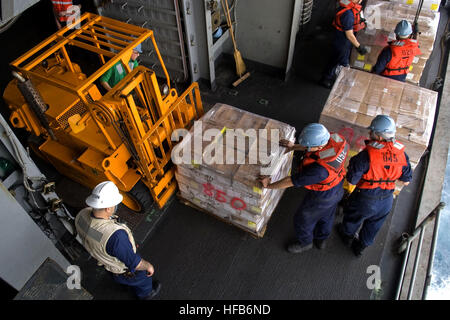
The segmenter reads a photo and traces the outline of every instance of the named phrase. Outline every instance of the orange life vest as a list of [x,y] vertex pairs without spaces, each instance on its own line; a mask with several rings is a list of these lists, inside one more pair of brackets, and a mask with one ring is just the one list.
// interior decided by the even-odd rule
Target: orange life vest
[[59,21],[62,22],[66,22],[69,18],[69,16],[64,15],[62,16],[58,16],[59,12],[63,12],[70,8],[73,5],[72,0],[52,0],[53,8],[56,14]]
[[407,74],[410,70],[411,65],[415,56],[421,54],[417,41],[412,39],[406,39],[404,40],[398,40],[389,42],[389,46],[391,50],[392,54],[392,58],[386,66],[382,74],[387,76]]
[[324,167],[328,172],[328,177],[319,183],[311,185],[305,186],[306,189],[317,191],[323,191],[330,190],[341,182],[346,173],[344,165],[349,151],[349,146],[344,137],[336,133],[331,133],[329,141],[327,145],[322,150],[314,152],[307,152],[300,168],[302,168],[315,162]]
[[387,189],[395,189],[395,181],[402,176],[402,167],[407,165],[406,157],[404,151],[404,145],[398,142],[370,141],[365,148],[369,155],[370,164],[368,172],[363,175],[357,186],[359,189],[372,189],[376,188]]
[[354,18],[353,31],[357,32],[365,28],[366,26],[365,20],[362,16],[362,6],[354,3],[350,0],[341,0],[340,5],[341,7],[337,13],[333,22],[333,26],[340,31],[345,31],[340,21],[341,17],[346,11],[351,10]]

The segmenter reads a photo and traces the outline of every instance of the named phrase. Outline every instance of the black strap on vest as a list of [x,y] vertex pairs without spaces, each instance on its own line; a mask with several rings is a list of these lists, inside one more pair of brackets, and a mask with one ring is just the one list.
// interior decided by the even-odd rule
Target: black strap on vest
[[406,66],[408,67],[401,68],[391,69],[386,67],[385,70],[392,71],[400,71],[409,69],[410,66]]
[[397,181],[395,180],[373,180],[361,179],[365,182],[367,182],[371,184],[372,186],[375,183],[394,183]]
[[342,172],[343,168],[341,168],[341,170],[337,173],[337,177],[328,183],[320,183],[320,182],[316,184],[328,186],[332,184],[337,178],[341,178],[342,176]]

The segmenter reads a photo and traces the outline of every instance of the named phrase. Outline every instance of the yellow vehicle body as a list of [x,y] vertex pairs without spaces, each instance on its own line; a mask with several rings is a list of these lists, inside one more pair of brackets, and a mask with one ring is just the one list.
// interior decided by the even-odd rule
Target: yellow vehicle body
[[[113,181],[124,196],[123,204],[136,211],[142,211],[141,204],[130,192],[140,180],[145,184],[157,205],[161,209],[176,189],[173,167],[170,163],[170,153],[172,149],[171,135],[174,130],[188,127],[204,113],[197,83],[193,83],[180,97],[174,88],[170,89],[170,79],[160,54],[152,31],[105,17],[87,13],[80,18],[78,28],[64,28],[48,38],[37,46],[11,63],[11,68],[24,78],[30,81],[47,106],[44,112],[44,123],[17,86],[20,80],[15,79],[10,82],[4,92],[4,98],[11,111],[10,121],[15,128],[23,128],[42,139],[36,150],[61,173],[90,188],[105,180]],[[167,94],[162,94],[155,72],[141,65],[131,71],[128,64],[134,47],[146,39],[150,40],[166,77]],[[79,66],[71,61],[68,46],[74,46],[98,55],[101,67],[90,75],[84,74]],[[120,60],[128,75],[103,96],[95,81]]]

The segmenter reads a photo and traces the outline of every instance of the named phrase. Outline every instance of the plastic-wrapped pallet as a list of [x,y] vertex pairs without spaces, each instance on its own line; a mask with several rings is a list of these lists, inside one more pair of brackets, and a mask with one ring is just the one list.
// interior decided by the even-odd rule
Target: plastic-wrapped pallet
[[[434,121],[438,94],[437,92],[399,81],[349,68],[343,68],[334,85],[322,112],[319,122],[325,125],[329,130],[341,133],[349,142],[351,149],[348,160],[366,146],[364,142],[368,137],[368,127],[375,116],[381,114],[390,115],[396,122],[397,128],[396,139],[404,144],[413,169],[417,166],[429,143]],[[401,189],[401,184],[397,184],[396,195]]]
[[294,141],[295,128],[281,122],[250,113],[228,105],[217,104],[200,119],[174,148],[172,152],[172,160],[177,166],[175,174],[180,189],[179,196],[183,202],[214,215],[235,225],[257,236],[262,237],[266,226],[283,193],[283,190],[272,190],[263,188],[257,179],[259,175],[270,175],[273,182],[290,174],[293,152],[285,153],[286,149],[278,145],[281,138]]
[[[423,0],[422,10],[427,11],[438,12],[440,6],[441,0]],[[403,4],[411,7],[415,9],[415,10],[419,7],[420,0],[390,0],[391,2],[395,2]]]
[[[393,33],[398,22],[404,19],[413,24],[416,13],[416,8],[397,2],[393,2],[374,0],[369,0],[364,10],[364,14],[368,25],[368,29],[384,30]],[[422,10],[419,16],[418,21],[419,28],[421,33],[420,37],[434,40],[438,29],[440,13],[438,12]]]
[[[416,9],[410,6],[398,2],[376,1],[368,1],[364,13],[367,20],[368,27],[357,34],[358,41],[367,48],[369,52],[363,56],[359,54],[353,49],[350,59],[350,65],[355,68],[370,72],[377,61],[378,56],[382,49],[388,45],[388,41],[396,40],[394,31],[397,23],[404,19],[412,23],[415,17]],[[418,84],[425,66],[426,62],[431,55],[439,23],[440,12],[422,10],[418,20],[419,29],[421,33],[418,40],[422,54],[415,57],[408,74],[406,80],[411,83]]]

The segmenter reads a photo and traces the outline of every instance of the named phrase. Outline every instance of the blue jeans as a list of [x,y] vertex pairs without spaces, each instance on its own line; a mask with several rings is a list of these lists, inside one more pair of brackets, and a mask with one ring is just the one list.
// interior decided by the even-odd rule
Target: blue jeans
[[[344,36],[336,34],[336,37],[333,43],[333,52],[323,75],[323,79],[329,80],[333,80],[336,75],[336,70],[338,66],[342,66],[346,67],[349,66],[351,50],[352,50],[352,43]],[[336,31],[337,34],[340,31]]]
[[305,245],[312,243],[313,239],[318,240],[324,240],[328,238],[331,232],[337,207],[337,206],[343,195],[343,189],[342,189],[331,198],[327,199],[319,199],[314,197],[314,193],[308,193],[294,216],[294,225],[296,237],[300,244]]
[[113,279],[117,282],[124,285],[131,286],[134,290],[138,298],[143,298],[147,296],[151,293],[152,289],[152,277],[147,277],[147,271],[135,271],[135,277],[128,278],[123,275],[119,275],[113,274]]
[[400,81],[405,82],[407,74],[402,74],[404,75],[394,75],[390,76],[382,75],[385,77],[396,80]]
[[355,191],[350,197],[348,205],[343,210],[344,215],[343,222],[343,232],[349,236],[354,236],[360,227],[361,227],[359,234],[359,239],[365,247],[372,245],[377,234],[391,210],[393,203],[393,196],[391,195],[383,199],[372,199],[359,194]]

